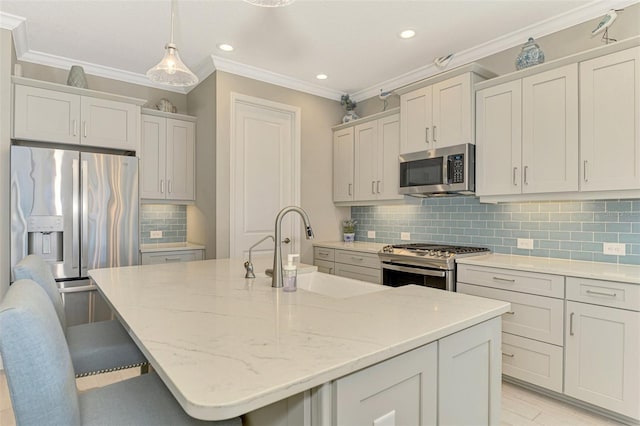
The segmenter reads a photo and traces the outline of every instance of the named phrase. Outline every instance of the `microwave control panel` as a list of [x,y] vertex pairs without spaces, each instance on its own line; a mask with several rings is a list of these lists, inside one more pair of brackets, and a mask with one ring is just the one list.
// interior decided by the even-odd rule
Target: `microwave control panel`
[[450,168],[451,183],[455,184],[456,183],[464,183],[464,154],[457,154],[449,157],[449,162]]

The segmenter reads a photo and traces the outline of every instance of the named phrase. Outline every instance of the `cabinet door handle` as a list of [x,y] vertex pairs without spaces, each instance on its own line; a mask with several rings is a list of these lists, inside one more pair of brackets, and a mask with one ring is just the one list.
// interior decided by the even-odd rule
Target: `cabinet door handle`
[[502,352],[502,355],[505,356],[513,358],[515,355],[511,353],[506,352]]
[[352,194],[352,185],[350,182],[348,185],[348,195],[351,196]]
[[515,312],[513,311],[509,311],[505,312],[505,316],[507,314],[511,315],[515,315]]
[[361,257],[357,257],[353,256],[350,258],[355,261],[360,261],[360,262],[364,260],[365,259]]
[[86,139],[87,135],[87,122],[85,121],[83,121],[83,135]]
[[172,192],[172,180],[168,180],[168,193],[171,194]]
[[425,130],[425,143],[428,144],[429,144],[429,127],[426,127]]
[[73,136],[77,136],[78,128],[78,120],[74,119],[73,121],[72,119],[73,132]]
[[575,313],[572,312],[570,315],[569,333],[571,337],[572,336],[574,335],[573,326],[573,320]]
[[163,195],[164,193],[164,181],[162,178],[160,181],[160,191]]
[[377,191],[376,191],[379,195],[380,193],[380,184],[382,182],[378,180],[377,183]]
[[586,290],[586,293],[596,295],[607,296],[612,297],[616,297],[617,295],[616,293],[612,293],[602,292],[590,290]]
[[437,126],[434,125],[433,128],[433,139],[432,137],[434,144],[436,141],[436,132]]
[[375,181],[372,181],[371,189],[371,193],[374,194],[375,194]]
[[494,276],[492,280],[505,282],[515,283],[515,279],[508,279]]
[[332,267],[330,267],[329,270],[329,274],[333,274],[333,272],[334,268]]
[[516,186],[517,186],[517,172],[518,168],[516,167],[514,167],[513,170],[513,185]]
[[178,257],[165,257],[165,262],[179,262],[181,259]]
[[318,252],[318,255],[321,256],[329,256],[329,253],[322,252]]
[[588,160],[584,160],[583,165],[583,178],[585,182],[588,182],[588,176],[587,172]]
[[524,169],[524,184],[527,185],[528,185],[528,166],[525,166]]

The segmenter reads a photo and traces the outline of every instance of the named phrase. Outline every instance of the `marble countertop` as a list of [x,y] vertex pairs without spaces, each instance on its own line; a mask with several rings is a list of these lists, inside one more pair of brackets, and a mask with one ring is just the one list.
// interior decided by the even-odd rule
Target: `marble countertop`
[[[500,315],[509,309],[509,303],[411,285],[397,288],[383,287],[378,291],[341,298],[301,289],[290,294],[271,287],[269,278],[262,276],[252,279],[244,279],[243,259],[219,259],[204,261],[91,270],[89,274],[165,383],[188,414],[200,419],[219,420],[240,415],[336,379]],[[314,272],[303,277],[331,278],[351,287],[362,285],[375,285]]]
[[558,259],[541,257],[499,254],[488,254],[490,255],[473,256],[456,260],[456,263],[526,271],[595,279],[640,284],[640,266],[615,264],[609,263]]
[[349,250],[363,252],[373,253],[377,254],[383,247],[388,245],[383,243],[378,243],[357,241],[346,243],[348,242],[336,241],[330,241],[326,242],[314,242],[313,245],[315,247],[321,247],[328,248]]
[[147,244],[140,244],[140,252],[143,253],[160,252],[169,251],[192,250],[204,250],[206,247],[202,245],[185,242],[179,243],[169,243]]

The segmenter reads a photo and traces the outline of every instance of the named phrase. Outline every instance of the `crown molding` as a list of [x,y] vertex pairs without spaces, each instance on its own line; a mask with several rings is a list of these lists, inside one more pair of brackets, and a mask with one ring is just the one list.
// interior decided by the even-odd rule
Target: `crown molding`
[[338,100],[343,92],[341,91],[313,84],[287,76],[256,67],[244,64],[213,55],[210,55],[217,70],[227,72],[249,78],[280,86],[333,100]]
[[621,9],[640,2],[640,0],[595,0],[584,5],[548,19],[478,45],[474,47],[455,53],[453,57],[445,69],[438,68],[433,64],[429,64],[393,78],[374,85],[354,93],[350,97],[358,102],[377,96],[381,88],[386,91],[393,90],[440,73],[448,69],[452,69],[520,45],[530,37],[539,38],[601,16],[611,9]]

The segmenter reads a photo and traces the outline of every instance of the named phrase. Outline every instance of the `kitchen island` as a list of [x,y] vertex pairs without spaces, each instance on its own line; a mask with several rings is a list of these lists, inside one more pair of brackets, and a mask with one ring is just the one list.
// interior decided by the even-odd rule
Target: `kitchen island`
[[[493,424],[499,422],[500,400],[500,315],[508,311],[508,303],[414,286],[390,288],[315,272],[299,273],[299,291],[290,294],[271,287],[271,280],[260,273],[256,279],[245,279],[241,258],[105,269],[89,271],[101,292],[172,393],[188,414],[201,419],[218,420],[245,414],[245,423],[268,423],[278,416],[291,417],[296,410],[306,424],[354,424],[366,419],[394,424],[454,423],[458,420]],[[296,397],[301,404],[294,411],[291,404],[280,402]],[[269,263],[254,260],[257,272]],[[267,407],[283,407],[284,413],[275,413]]]

